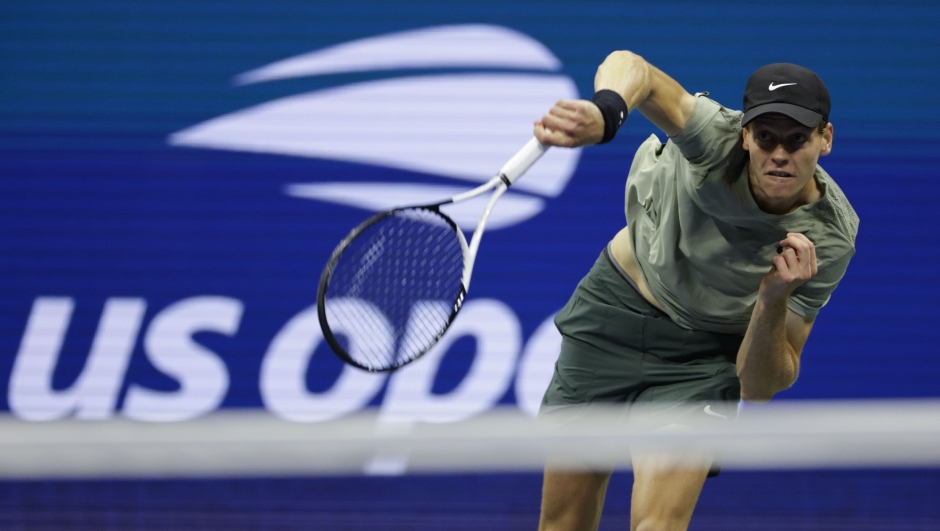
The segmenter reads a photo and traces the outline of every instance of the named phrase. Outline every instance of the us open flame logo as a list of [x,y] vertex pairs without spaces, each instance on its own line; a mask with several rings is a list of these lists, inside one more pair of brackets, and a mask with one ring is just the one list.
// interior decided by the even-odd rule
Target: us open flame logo
[[[340,73],[434,68],[465,69],[469,72],[399,77],[342,86],[282,98],[217,117],[172,134],[168,140],[170,145],[327,159],[387,167],[428,174],[470,185],[385,182],[323,182],[286,184],[287,195],[376,211],[400,205],[430,202],[461,193],[489,179],[531,136],[533,120],[541,116],[557,99],[579,97],[573,80],[557,73],[562,63],[541,43],[512,29],[487,25],[453,25],[402,32],[353,41],[279,61],[234,77],[236,86],[302,77]],[[520,223],[543,211],[546,199],[560,194],[575,171],[580,150],[551,150],[501,201],[488,222],[488,228],[497,229]],[[485,198],[444,208],[463,229],[473,229]]]

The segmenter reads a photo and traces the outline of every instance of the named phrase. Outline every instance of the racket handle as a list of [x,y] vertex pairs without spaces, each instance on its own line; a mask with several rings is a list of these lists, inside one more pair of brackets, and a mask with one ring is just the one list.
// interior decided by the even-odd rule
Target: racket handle
[[541,144],[534,136],[530,141],[509,160],[502,168],[499,173],[507,179],[509,184],[514,183],[523,174],[547,151],[549,146]]

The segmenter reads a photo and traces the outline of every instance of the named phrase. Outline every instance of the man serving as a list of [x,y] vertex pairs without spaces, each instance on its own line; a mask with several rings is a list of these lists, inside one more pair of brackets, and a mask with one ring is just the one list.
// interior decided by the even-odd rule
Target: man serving
[[[555,371],[538,415],[546,422],[575,423],[587,404],[605,403],[646,405],[644,423],[656,422],[656,410],[669,415],[662,429],[684,429],[700,421],[731,422],[739,400],[765,402],[794,383],[799,371],[800,355],[816,317],[843,276],[853,253],[859,219],[839,187],[816,162],[832,150],[833,126],[828,121],[830,106],[829,92],[816,73],[794,64],[776,63],[756,70],[745,87],[743,112],[727,109],[701,93],[694,95],[638,55],[623,51],[610,54],[597,70],[593,100],[561,100],[535,124],[535,136],[546,145],[575,147],[611,141],[630,111],[636,108],[670,138],[664,145],[654,134],[637,149],[627,179],[625,205],[627,226],[614,237],[555,320],[563,339]],[[718,468],[710,457],[698,465],[678,464],[666,452],[632,449],[634,480],[631,514],[631,530],[686,530],[705,479]],[[549,469],[545,471],[540,530],[596,530],[611,472]]]

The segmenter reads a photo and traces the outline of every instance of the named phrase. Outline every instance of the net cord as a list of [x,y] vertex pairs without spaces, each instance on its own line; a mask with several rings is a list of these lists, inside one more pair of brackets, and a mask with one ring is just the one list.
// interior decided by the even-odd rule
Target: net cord
[[293,476],[516,471],[540,471],[547,463],[575,468],[630,469],[630,448],[655,448],[694,460],[702,451],[717,454],[725,470],[772,470],[883,467],[940,467],[940,399],[873,402],[819,402],[795,401],[744,409],[735,422],[711,422],[682,431],[640,428],[624,422],[623,409],[594,411],[576,425],[547,426],[513,408],[492,410],[461,422],[441,423],[417,410],[393,417],[383,411],[363,411],[331,422],[290,423],[262,410],[223,411],[188,422],[147,423],[118,418],[100,421],[67,420],[35,422],[0,416],[0,478],[200,477]]

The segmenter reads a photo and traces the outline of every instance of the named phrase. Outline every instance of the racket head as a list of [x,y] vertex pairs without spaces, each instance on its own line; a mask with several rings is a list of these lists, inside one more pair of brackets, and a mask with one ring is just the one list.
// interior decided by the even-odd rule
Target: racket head
[[351,231],[335,249],[321,276],[317,298],[319,322],[325,339],[336,355],[349,364],[371,372],[392,371],[422,356],[436,344],[457,315],[466,295],[463,277],[468,252],[465,237],[456,224],[435,206],[418,206],[394,209],[376,214]]

